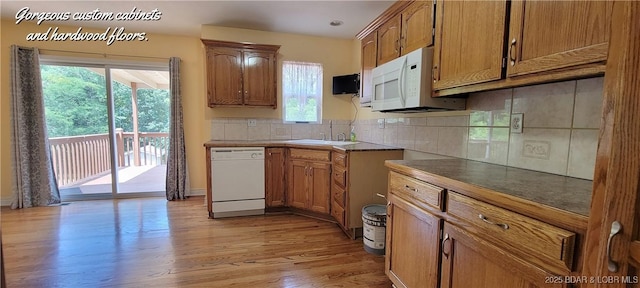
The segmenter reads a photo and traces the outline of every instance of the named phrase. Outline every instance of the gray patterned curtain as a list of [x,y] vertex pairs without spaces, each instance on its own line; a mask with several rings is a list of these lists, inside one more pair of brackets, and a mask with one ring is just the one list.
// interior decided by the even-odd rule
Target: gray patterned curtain
[[39,62],[39,53],[37,48],[28,48],[11,45],[11,80],[12,112],[11,120],[12,124],[12,135],[13,177],[14,175],[12,209],[57,204],[61,202],[60,195],[54,174],[45,122],[43,94]]
[[183,125],[183,117],[180,80],[180,58],[176,57],[172,57],[169,62],[170,76],[170,85],[171,109],[169,139],[169,147],[167,163],[166,184],[166,198],[170,201],[178,199],[186,199],[186,193],[189,189],[189,183],[187,169],[185,143]]

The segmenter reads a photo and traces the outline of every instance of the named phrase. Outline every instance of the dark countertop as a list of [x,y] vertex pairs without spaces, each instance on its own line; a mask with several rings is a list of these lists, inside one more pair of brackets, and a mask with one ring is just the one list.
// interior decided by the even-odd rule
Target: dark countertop
[[[517,210],[523,207],[531,211],[531,214],[541,214],[543,218],[545,211],[536,211],[536,209],[545,210],[545,206],[552,207],[548,212],[571,212],[569,213],[562,213],[586,223],[589,214],[592,190],[592,181],[546,173],[463,159],[435,159],[431,160],[388,160],[385,164],[393,170],[416,173],[419,178],[423,173],[426,178],[421,180],[440,183],[433,183],[471,197],[479,198],[497,205],[507,203],[505,208],[517,207],[511,210]],[[480,187],[486,189],[477,189],[473,187]]]
[[300,139],[298,140],[212,140],[204,143],[204,147],[223,147],[227,146],[236,147],[244,146],[255,147],[259,146],[264,147],[287,147],[302,148],[325,149],[330,149],[344,151],[374,151],[397,150],[403,150],[403,148],[376,144],[358,141],[353,144],[349,142],[335,141],[328,141],[309,139]]

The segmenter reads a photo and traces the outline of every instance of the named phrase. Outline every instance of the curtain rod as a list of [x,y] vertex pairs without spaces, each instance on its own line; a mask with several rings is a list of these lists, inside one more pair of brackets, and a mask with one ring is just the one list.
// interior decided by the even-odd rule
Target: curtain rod
[[93,52],[71,51],[64,50],[48,49],[42,49],[38,48],[39,51],[50,52],[75,53],[93,55],[97,55],[105,57],[103,58],[114,57],[126,57],[139,58],[156,59],[165,60],[169,60],[170,58],[161,57],[143,56],[124,55],[120,54],[116,54],[98,53]]

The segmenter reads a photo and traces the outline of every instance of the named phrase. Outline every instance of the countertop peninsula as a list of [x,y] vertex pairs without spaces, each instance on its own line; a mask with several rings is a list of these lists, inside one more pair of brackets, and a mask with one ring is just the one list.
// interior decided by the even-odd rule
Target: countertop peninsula
[[387,160],[386,164],[390,169],[474,198],[539,219],[581,230],[586,228],[590,206],[592,189],[592,181],[547,173],[463,159],[430,159],[428,160]]

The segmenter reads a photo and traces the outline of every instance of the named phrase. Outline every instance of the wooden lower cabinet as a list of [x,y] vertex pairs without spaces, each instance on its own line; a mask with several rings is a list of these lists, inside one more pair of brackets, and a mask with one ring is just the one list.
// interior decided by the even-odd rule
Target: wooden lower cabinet
[[[330,162],[296,159],[290,159],[288,169],[289,177],[288,181],[289,185],[288,190],[288,203],[291,207],[308,210],[328,215],[330,212],[330,192],[331,166]],[[301,158],[314,155],[310,153],[306,155],[301,153]],[[296,153],[301,151],[292,152],[292,157],[296,157]]]
[[330,213],[330,207],[331,165],[327,163],[310,162],[309,165],[308,185],[309,209],[313,211],[328,214]]
[[465,288],[469,287],[480,288],[506,287],[515,288],[554,287],[567,287],[566,283],[553,283],[557,282],[563,282],[564,277],[551,274],[512,255],[469,233],[445,221],[443,229],[443,235],[441,256],[442,260],[441,271],[441,288]]
[[265,154],[265,178],[266,182],[265,197],[265,204],[266,208],[284,207],[286,205],[285,196],[286,181],[285,176],[285,148],[266,148]]
[[306,161],[296,160],[290,160],[288,169],[289,173],[288,205],[292,207],[303,209],[307,208],[307,169],[308,169]]
[[[438,281],[439,247],[439,236],[442,220],[435,216],[401,199],[390,193],[388,196],[386,238],[385,272],[396,287],[437,287]],[[458,286],[462,287],[476,287],[474,286]]]

